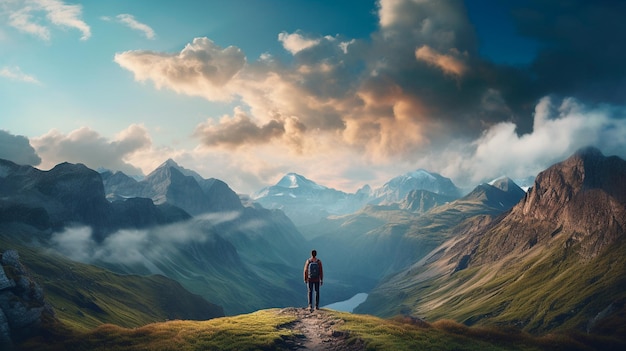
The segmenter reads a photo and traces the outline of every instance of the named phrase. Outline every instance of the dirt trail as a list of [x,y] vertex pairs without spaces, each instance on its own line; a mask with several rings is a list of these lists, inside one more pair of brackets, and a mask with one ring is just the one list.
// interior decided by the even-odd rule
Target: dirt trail
[[284,341],[289,350],[313,350],[317,351],[328,350],[330,351],[335,350],[358,351],[365,350],[363,343],[359,341],[355,341],[349,342],[349,333],[336,329],[343,321],[338,319],[323,309],[311,312],[308,308],[287,308],[280,311],[279,313],[294,315],[298,318],[296,321],[286,324],[283,327],[294,331],[294,337]]

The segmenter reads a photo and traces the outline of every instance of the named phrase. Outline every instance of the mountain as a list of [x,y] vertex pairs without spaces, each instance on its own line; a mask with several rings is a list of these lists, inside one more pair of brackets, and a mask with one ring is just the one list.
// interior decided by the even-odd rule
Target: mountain
[[171,223],[190,218],[188,214],[177,208],[170,206],[155,206],[153,203],[139,200],[119,201],[110,202],[106,200],[102,180],[99,174],[81,164],[62,163],[47,172],[28,166],[21,166],[6,160],[0,160],[0,223],[18,222],[27,223],[41,229],[59,230],[74,223],[80,223],[90,226],[98,240],[103,240],[106,235],[121,228],[144,228],[155,225]]
[[495,209],[508,210],[519,202],[526,194],[517,184],[507,177],[501,177],[489,183],[484,183],[479,185],[472,191],[464,197],[467,200],[473,199],[479,201],[483,204]]
[[373,204],[384,205],[401,202],[412,190],[426,190],[431,192],[437,194],[453,198],[459,198],[461,191],[453,183],[449,178],[446,178],[437,173],[429,172],[419,168],[418,170],[393,178],[380,188],[375,190],[371,196],[369,203]]
[[[308,253],[302,245],[304,240],[291,221],[280,211],[266,209],[253,206],[244,207],[238,195],[229,188],[227,184],[214,178],[204,179],[195,172],[182,168],[172,160],[168,160],[139,182],[119,173],[103,173],[103,181],[109,199],[137,196],[147,197],[157,204],[179,207],[193,215],[194,219],[180,227],[176,226],[166,230],[183,233],[182,239],[172,245],[171,240],[151,239],[151,244],[140,253],[141,259],[129,264],[101,260],[96,263],[120,273],[151,274],[163,274],[179,281],[188,289],[222,305],[228,314],[242,313],[265,307],[293,305],[300,295],[300,263],[293,265]],[[158,229],[147,234],[151,236],[163,236]],[[164,255],[169,259],[163,260]]]
[[350,194],[320,185],[296,173],[288,173],[279,180],[275,185],[263,188],[252,195],[252,199],[267,209],[280,209],[298,226],[313,224],[330,215],[341,215],[354,212],[364,205],[367,200],[368,191],[369,187],[364,188],[355,194]]
[[[436,173],[431,173],[424,170],[418,170],[394,178],[378,189],[372,190],[370,186],[366,185],[353,194],[343,192],[320,185],[300,175],[293,173],[289,173],[282,177],[275,185],[264,188],[252,195],[252,199],[263,206],[270,209],[279,209],[285,212],[299,228],[314,225],[330,216],[340,216],[354,213],[366,205],[390,205],[408,201],[400,206],[407,208],[413,207],[413,211],[423,212],[436,205],[458,198],[461,191],[453,184],[451,180]],[[411,191],[428,191],[428,193],[414,193],[411,199],[405,200]]]
[[474,217],[456,227],[450,240],[434,250],[418,263],[388,278],[371,292],[366,302],[356,309],[361,313],[374,313],[385,316],[401,313],[421,316],[428,319],[451,318],[469,325],[511,325],[536,334],[572,329],[614,337],[624,336],[626,321],[626,250],[626,161],[614,156],[606,157],[595,148],[586,148],[540,173],[524,198],[509,211],[499,216]]
[[399,204],[399,208],[422,214],[433,208],[453,201],[456,198],[448,196],[437,194],[427,190],[419,189],[417,190],[411,190],[403,200]]
[[[220,305],[229,314],[248,312],[261,308],[292,305],[301,298],[301,258],[307,256],[309,248],[302,245],[304,240],[291,221],[280,211],[242,206],[238,196],[224,183],[215,179],[203,179],[194,172],[183,170],[170,159],[141,181],[137,181],[119,172],[99,174],[83,165],[61,164],[48,171],[41,171],[29,166],[20,166],[8,161],[0,161],[0,224],[26,226],[24,233],[31,242],[77,261],[100,266],[120,274],[163,275],[180,282],[186,289]],[[187,211],[195,213],[197,217],[191,217]]]
[[210,212],[231,211],[240,211],[243,207],[238,195],[228,187],[226,183],[217,179],[205,179],[195,172],[181,167],[173,160],[169,159],[158,167],[142,180],[138,181],[120,172],[113,173],[109,172],[102,173],[102,178],[107,198],[111,199],[134,197],[151,198],[155,204],[167,204],[181,208],[191,215],[197,215]]
[[[508,210],[526,194],[512,182],[504,182],[508,187],[502,186],[505,190],[486,184],[481,185],[464,197],[454,200],[426,191],[415,191],[417,193],[439,199],[442,204],[438,206],[431,206],[429,210],[423,213],[409,208],[402,208],[397,204],[386,206],[369,205],[354,214],[328,218],[314,227],[302,229],[316,230],[318,235],[311,240],[311,244],[318,249],[318,253],[323,256],[324,263],[336,267],[343,267],[337,273],[342,283],[342,287],[354,294],[367,291],[387,276],[403,270],[421,259],[448,239],[457,235],[452,229],[466,219],[482,215],[498,215]],[[410,193],[404,203],[413,198]]]

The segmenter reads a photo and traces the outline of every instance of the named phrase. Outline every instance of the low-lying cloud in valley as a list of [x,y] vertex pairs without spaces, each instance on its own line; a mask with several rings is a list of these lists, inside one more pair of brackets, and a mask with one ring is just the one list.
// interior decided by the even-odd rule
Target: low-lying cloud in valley
[[[190,244],[211,242],[215,240],[214,226],[236,220],[241,214],[237,212],[225,212],[208,214],[183,222],[146,229],[123,229],[109,235],[101,242],[95,241],[91,228],[87,226],[67,227],[63,231],[52,234],[50,241],[54,250],[63,255],[73,260],[85,263],[102,263],[117,265],[142,266],[153,274],[163,273],[153,264],[155,256],[165,260],[169,254],[177,254],[181,247]],[[257,228],[264,223],[243,221],[240,228]]]

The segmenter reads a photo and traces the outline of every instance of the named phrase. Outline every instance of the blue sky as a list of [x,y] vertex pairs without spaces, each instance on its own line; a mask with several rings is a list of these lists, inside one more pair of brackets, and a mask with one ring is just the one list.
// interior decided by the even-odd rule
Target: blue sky
[[275,182],[286,172],[297,172],[321,184],[351,192],[366,184],[376,187],[395,176],[420,168],[438,172],[466,188],[505,174],[515,178],[533,175],[585,145],[595,145],[605,153],[626,157],[626,130],[624,100],[626,88],[624,3],[613,1],[378,0],[322,1],[120,1],[0,0],[0,157],[46,170],[63,161],[145,175],[169,158],[205,176],[223,179],[237,192],[250,193]]

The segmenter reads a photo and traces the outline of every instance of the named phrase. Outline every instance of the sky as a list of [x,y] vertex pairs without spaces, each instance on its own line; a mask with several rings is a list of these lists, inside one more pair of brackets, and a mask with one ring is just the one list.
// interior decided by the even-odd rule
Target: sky
[[503,175],[516,179],[532,176],[586,146],[596,146],[606,155],[626,155],[626,2],[603,0],[588,1],[496,0],[323,0],[137,1],[0,0],[0,158],[46,170],[61,162],[82,163],[93,169],[103,168],[132,175],[146,175],[170,158],[207,178],[223,179],[236,192],[250,194],[276,182],[286,173],[295,172],[328,187],[352,193],[367,184],[375,188],[394,177],[422,168],[450,178],[460,187],[468,188]]

